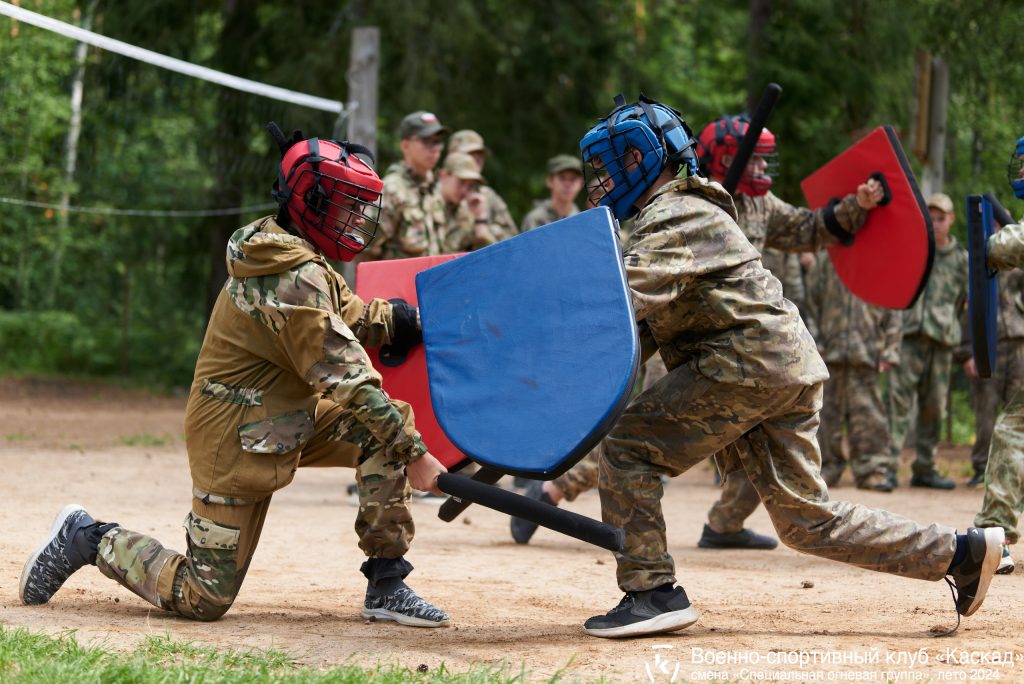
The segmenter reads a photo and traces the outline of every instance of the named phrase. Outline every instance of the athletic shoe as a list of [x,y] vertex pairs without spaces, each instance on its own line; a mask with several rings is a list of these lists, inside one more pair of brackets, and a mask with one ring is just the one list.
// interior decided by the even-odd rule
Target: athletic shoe
[[943,477],[936,472],[933,471],[929,473],[911,475],[910,487],[928,488],[946,490],[954,489],[956,485],[954,481]]
[[1004,530],[998,527],[980,528],[971,527],[967,531],[967,541],[968,547],[966,557],[948,573],[956,590],[956,611],[966,617],[975,613],[983,603],[992,578],[999,564],[1003,552]]
[[95,520],[79,505],[71,504],[64,507],[58,514],[51,527],[49,535],[46,539],[29,557],[24,566],[20,581],[19,594],[23,603],[27,605],[39,605],[47,603],[73,573],[90,562],[85,550],[78,547],[74,542],[76,533],[84,527],[95,524]]
[[976,471],[971,478],[966,484],[966,487],[971,488],[983,488],[985,475],[984,471],[980,472]]
[[778,547],[778,541],[772,537],[756,533],[749,529],[744,529],[739,532],[731,533],[720,533],[713,530],[709,525],[705,524],[702,535],[697,544],[700,548],[723,549],[737,549],[770,550]]
[[361,613],[362,617],[371,620],[386,620],[409,626],[434,628],[449,626],[449,616],[442,610],[425,601],[403,582],[398,582],[396,589],[385,594],[375,595],[368,589],[364,602],[364,607]]
[[618,638],[670,632],[683,629],[695,623],[699,618],[699,614],[689,601],[683,588],[677,586],[669,591],[651,590],[645,591],[627,592],[617,606],[604,615],[591,617],[584,623],[584,632],[592,636],[604,638]]
[[1012,574],[1015,569],[1015,563],[1009,552],[1008,546],[1004,544],[999,564],[995,572],[997,574],[1003,575]]
[[883,492],[887,493],[893,491],[892,479],[886,471],[881,473],[873,473],[856,482],[856,488],[864,490]]
[[[513,516],[510,520],[510,529],[512,537],[517,544],[527,544],[535,533],[538,527],[537,523]],[[557,505],[551,499],[547,493],[543,491],[543,481],[531,480],[521,495],[552,505]]]

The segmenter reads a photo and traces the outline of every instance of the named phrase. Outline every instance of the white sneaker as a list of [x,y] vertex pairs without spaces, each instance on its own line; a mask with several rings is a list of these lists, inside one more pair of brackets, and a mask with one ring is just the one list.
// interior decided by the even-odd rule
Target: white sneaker
[[1009,552],[1008,545],[1003,545],[1002,552],[999,564],[995,572],[997,574],[1005,575],[1013,573],[1015,569],[1015,563]]

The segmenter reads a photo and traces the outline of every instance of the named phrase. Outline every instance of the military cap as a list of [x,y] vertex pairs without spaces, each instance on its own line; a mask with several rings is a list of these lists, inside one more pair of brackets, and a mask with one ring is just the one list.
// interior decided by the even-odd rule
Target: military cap
[[404,117],[399,126],[399,135],[402,140],[414,137],[425,138],[440,134],[447,135],[451,130],[442,125],[436,115],[430,112],[421,110],[412,113]]
[[933,194],[927,199],[927,208],[936,208],[948,214],[954,212],[954,205],[951,199],[947,194],[939,192]]
[[583,176],[583,170],[581,160],[576,156],[565,154],[560,154],[549,159],[547,163],[547,170],[548,176],[552,176],[564,171],[573,171]]
[[486,147],[482,136],[474,130],[466,129],[462,129],[452,134],[448,142],[448,151],[470,154],[476,152],[482,152],[486,154],[490,152]]
[[442,166],[442,170],[460,179],[482,183],[486,183],[485,179],[481,174],[478,166],[475,160],[469,154],[458,152],[452,152],[447,155]]

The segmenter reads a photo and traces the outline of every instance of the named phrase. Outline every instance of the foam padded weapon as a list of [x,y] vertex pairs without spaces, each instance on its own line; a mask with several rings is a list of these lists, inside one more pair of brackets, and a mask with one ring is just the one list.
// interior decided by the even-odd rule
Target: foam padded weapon
[[996,360],[998,306],[997,273],[988,267],[987,240],[994,232],[993,207],[986,197],[970,194],[967,198],[969,276],[969,308],[972,351],[978,375],[983,378],[991,377]]
[[829,254],[839,278],[854,295],[869,303],[892,309],[905,309],[912,306],[926,285],[934,257],[934,241],[930,216],[902,147],[893,129],[885,124],[879,127],[803,180],[801,186],[809,207],[815,209],[832,206],[870,177],[881,181],[885,195],[879,206],[869,212],[865,224],[855,236],[845,232],[835,219],[826,214],[826,225],[840,240],[840,244],[829,247]]
[[723,186],[730,195],[734,193],[753,153],[760,136],[782,92],[782,87],[774,83],[769,83],[766,87],[751,120],[748,128],[738,146],[736,155],[731,164],[723,180]]
[[992,207],[993,219],[997,222],[999,226],[1005,226],[1017,223],[1012,216],[998,200],[992,192],[987,192],[982,195],[989,203]]

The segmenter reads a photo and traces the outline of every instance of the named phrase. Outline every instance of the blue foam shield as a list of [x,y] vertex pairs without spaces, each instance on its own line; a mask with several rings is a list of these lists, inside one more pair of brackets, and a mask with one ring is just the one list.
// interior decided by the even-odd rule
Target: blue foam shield
[[473,460],[499,471],[540,479],[554,479],[582,458],[612,428],[628,401],[638,368],[639,348],[636,325],[616,231],[617,225],[608,209],[600,206],[418,273],[416,280],[423,330],[431,398],[436,418],[449,439]]
[[998,306],[997,273],[988,267],[987,240],[994,232],[993,207],[988,199],[979,195],[968,195],[967,200],[969,271],[969,308],[972,349],[978,376],[985,378],[991,377],[996,360]]

